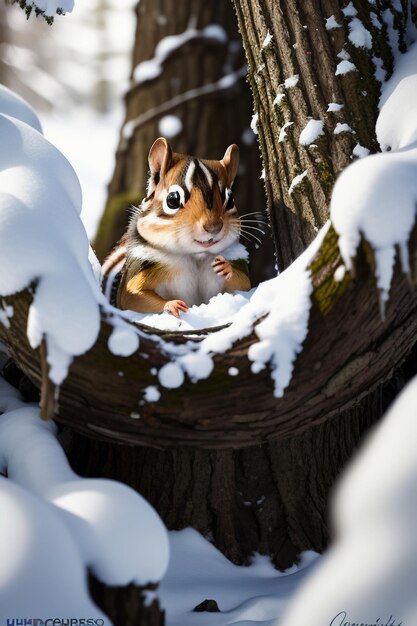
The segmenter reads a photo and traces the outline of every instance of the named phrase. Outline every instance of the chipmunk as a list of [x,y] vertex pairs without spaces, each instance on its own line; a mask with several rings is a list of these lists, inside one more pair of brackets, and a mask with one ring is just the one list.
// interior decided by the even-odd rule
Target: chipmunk
[[228,147],[221,161],[198,159],[173,152],[166,138],[158,138],[152,146],[148,157],[150,172],[147,195],[139,207],[134,207],[128,230],[118,246],[103,264],[104,288],[107,297],[117,285],[116,305],[120,308],[145,313],[169,312],[177,317],[191,306],[208,302],[211,297],[219,293],[250,289],[247,262],[248,252],[240,242],[240,221],[231,190],[239,165],[239,148],[234,144]]

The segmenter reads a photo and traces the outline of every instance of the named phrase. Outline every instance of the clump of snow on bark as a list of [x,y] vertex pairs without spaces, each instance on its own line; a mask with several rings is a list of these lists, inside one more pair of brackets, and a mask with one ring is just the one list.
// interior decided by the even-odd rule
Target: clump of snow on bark
[[127,357],[136,352],[139,346],[139,336],[134,330],[127,325],[123,326],[116,326],[113,330],[108,340],[108,347],[111,352],[116,355]]
[[284,82],[284,86],[287,90],[288,89],[295,87],[298,84],[299,80],[299,76],[298,74],[294,74],[286,79]]
[[258,133],[258,128],[257,128],[259,116],[258,113],[254,113],[251,120],[250,126],[254,134],[257,135]]
[[311,119],[302,131],[299,138],[299,143],[304,146],[312,144],[318,137],[324,134],[323,128],[325,123],[321,120],[317,120]]
[[176,362],[170,362],[161,367],[158,373],[158,378],[161,385],[169,389],[174,389],[180,387],[184,381],[185,377],[182,369]]
[[328,104],[327,112],[337,112],[343,109],[345,105],[332,102]]
[[346,59],[344,59],[337,65],[335,75],[344,75],[350,72],[355,71],[357,70],[356,66],[350,61]]
[[336,135],[345,132],[353,132],[353,129],[346,123],[342,123],[338,122],[333,132]]
[[286,130],[291,126],[293,125],[293,122],[286,122],[282,127],[280,130],[278,141],[278,142],[282,142],[287,138],[287,134]]
[[349,2],[349,3],[346,7],[342,9],[343,14],[347,17],[354,17],[357,15],[357,11],[354,6],[352,2]]
[[335,271],[333,276],[335,281],[337,282],[341,282],[344,278],[346,273],[346,268],[344,265],[340,265]]
[[68,12],[72,12],[74,5],[74,0],[34,0],[31,2],[30,0],[26,2],[26,6],[31,6],[35,8],[39,8],[46,16],[51,17],[57,14],[64,14]]
[[15,98],[17,115],[26,121],[11,116],[15,95],[2,88],[0,97],[0,295],[10,295],[36,284],[33,301],[29,310],[27,333],[30,344],[35,349],[45,338],[51,380],[59,385],[66,376],[72,357],[86,352],[95,343],[100,327],[99,303],[104,300],[89,261],[89,241],[79,215],[81,211],[81,191],[75,172],[62,154],[47,141],[39,131],[40,125],[28,106],[23,106],[20,98]]
[[353,156],[357,157],[358,158],[363,158],[369,155],[370,151],[369,149],[357,143],[354,148],[352,152]]
[[289,195],[291,195],[296,187],[298,186],[307,175],[309,170],[305,170],[300,174],[294,177],[292,181],[288,191]]
[[160,134],[165,137],[169,139],[176,137],[182,130],[183,126],[182,122],[178,116],[172,115],[166,115],[159,120],[158,125],[158,129]]
[[144,389],[144,400],[147,402],[152,403],[157,402],[160,398],[160,392],[156,386],[152,385],[150,385]]
[[375,273],[380,294],[381,312],[383,316],[392,278],[396,247],[403,250],[401,257],[404,272],[409,270],[407,244],[416,217],[417,195],[417,123],[414,113],[417,108],[417,44],[413,44],[409,51],[397,60],[394,74],[383,88],[380,113],[376,125],[378,139],[383,149],[392,148],[390,152],[373,155],[355,162],[342,173],[335,186],[331,202],[331,214],[333,223],[340,236],[339,245],[345,265],[350,269],[362,234],[374,249],[376,265]]
[[395,27],[395,21],[394,16],[391,10],[388,8],[382,12],[382,18],[387,28],[388,39],[393,56],[397,58],[399,51],[399,36],[398,31]]
[[189,28],[185,31],[179,34],[166,36],[158,42],[153,58],[139,63],[134,70],[133,77],[135,84],[140,84],[156,78],[162,73],[163,64],[174,52],[188,43],[199,39],[223,43],[227,43],[228,38],[226,32],[222,26],[218,24],[210,24],[200,30],[193,28]]
[[10,328],[10,319],[13,317],[14,311],[13,307],[9,305],[8,306],[4,300],[3,300],[1,304],[0,311],[0,323],[2,323],[6,328]]
[[262,43],[262,49],[264,49],[270,46],[272,42],[273,38],[272,34],[268,31],[268,32],[264,39]]
[[376,29],[380,30],[382,29],[382,25],[377,15],[373,12],[371,12],[370,15],[371,20],[372,24]]
[[326,31],[327,30],[332,30],[338,28],[342,27],[341,26],[337,21],[334,15],[331,15],[330,17],[326,19],[325,24]]
[[[417,401],[417,379],[414,378],[370,437],[343,477],[336,493],[332,508],[336,539],[313,573],[294,598],[287,614],[280,622],[280,626],[298,626],[306,623],[310,626],[321,626],[325,624],[375,624],[399,626],[417,624],[417,597],[415,591],[415,582],[417,578],[417,553],[415,535],[417,524],[417,457],[414,450],[417,437],[416,405]],[[325,600],[321,597],[325,589]],[[394,450],[399,452],[386,454]]]
[[273,104],[279,106],[284,98],[285,98],[285,94],[280,92],[276,95],[276,96],[273,102]]
[[384,68],[383,60],[380,58],[374,55],[372,58],[373,63],[375,67],[375,77],[380,83],[384,83],[385,81],[387,72]]
[[348,38],[351,43],[356,47],[360,48],[364,48],[370,50],[372,49],[372,38],[371,33],[367,30],[359,19],[355,17],[349,23],[349,33]]
[[[9,500],[6,515],[1,516],[3,520],[12,516],[13,526],[5,529],[3,524],[0,540],[2,555],[0,570],[0,616],[5,608],[2,595],[6,586],[8,602],[14,598],[14,604],[5,604],[14,609],[9,615],[34,617],[32,611],[39,608],[44,616],[54,605],[59,616],[63,609],[73,616],[78,602],[84,607],[85,573],[88,567],[98,579],[109,585],[123,586],[132,583],[141,585],[161,580],[167,567],[169,552],[167,533],[159,517],[149,504],[136,492],[125,485],[112,480],[79,478],[71,469],[64,452],[56,438],[56,425],[40,420],[38,406],[23,404],[17,391],[0,377],[0,472],[7,472],[8,479],[0,487],[0,500],[8,489],[17,506]],[[10,540],[13,551],[5,562],[5,550]],[[56,595],[52,592],[60,582],[62,586]],[[17,511],[23,507],[27,511],[24,516]],[[54,541],[57,532],[62,541]],[[20,496],[29,491],[32,495]],[[56,547],[62,542],[62,550]],[[66,559],[68,550],[72,555]]]

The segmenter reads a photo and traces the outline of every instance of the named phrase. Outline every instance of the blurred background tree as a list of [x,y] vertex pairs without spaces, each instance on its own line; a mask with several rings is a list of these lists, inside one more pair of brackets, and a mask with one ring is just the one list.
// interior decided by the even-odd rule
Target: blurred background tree
[[[246,80],[246,62],[232,4],[198,0],[184,2],[179,6],[171,0],[93,0],[88,3],[77,3],[74,12],[63,17],[57,16],[52,27],[42,19],[30,18],[29,23],[20,7],[1,4],[0,57],[0,80],[28,100],[40,113],[46,136],[67,156],[80,177],[84,198],[82,218],[101,260],[115,244],[127,225],[130,203],[139,203],[145,194],[147,175],[147,154],[152,143],[160,135],[166,135],[175,150],[205,158],[221,158],[228,144],[237,143],[241,151],[241,165],[234,192],[240,212],[264,211],[265,203],[258,146],[250,126],[252,115],[252,99]],[[270,237],[266,235],[259,250],[250,243],[252,277],[254,284],[273,275],[275,262]],[[104,187],[110,178],[108,193]],[[121,107],[125,93],[125,110]]]

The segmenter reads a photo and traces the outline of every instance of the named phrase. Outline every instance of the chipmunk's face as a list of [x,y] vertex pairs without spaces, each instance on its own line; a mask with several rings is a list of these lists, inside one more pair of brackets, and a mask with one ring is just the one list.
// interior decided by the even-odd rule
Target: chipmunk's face
[[178,254],[197,254],[207,251],[214,254],[221,252],[240,237],[240,220],[233,199],[231,189],[239,163],[239,151],[237,146],[233,145],[228,148],[222,160],[218,161],[202,160],[174,153],[165,139],[160,138],[153,145],[149,154],[149,163],[151,174],[148,186],[148,194],[135,217],[138,235],[154,247]]

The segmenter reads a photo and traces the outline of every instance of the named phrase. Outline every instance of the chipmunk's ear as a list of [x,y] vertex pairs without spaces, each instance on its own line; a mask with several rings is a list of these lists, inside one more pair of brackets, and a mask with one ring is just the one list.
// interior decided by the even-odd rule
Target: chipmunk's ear
[[163,177],[170,167],[172,160],[172,151],[171,147],[166,139],[160,136],[153,144],[149,151],[148,160],[152,176],[159,174],[159,177]]
[[230,189],[232,186],[238,169],[239,163],[239,147],[235,144],[231,144],[227,149],[222,160],[220,162],[226,170],[227,177],[226,186]]

